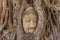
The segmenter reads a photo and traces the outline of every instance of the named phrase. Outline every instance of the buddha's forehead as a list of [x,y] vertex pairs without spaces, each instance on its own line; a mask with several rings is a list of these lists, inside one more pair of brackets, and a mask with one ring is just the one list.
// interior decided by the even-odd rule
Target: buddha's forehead
[[24,15],[24,18],[27,18],[32,19],[30,18],[34,19],[35,18],[36,20],[37,16],[34,14],[27,14],[29,15]]

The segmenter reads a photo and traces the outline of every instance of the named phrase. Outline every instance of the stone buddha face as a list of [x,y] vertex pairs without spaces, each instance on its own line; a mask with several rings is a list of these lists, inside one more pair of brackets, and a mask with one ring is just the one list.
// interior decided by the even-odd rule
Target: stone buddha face
[[23,26],[25,33],[30,33],[34,32],[35,29],[37,24],[37,16],[31,12],[32,13],[29,13],[23,16],[23,21],[22,19],[23,23]]

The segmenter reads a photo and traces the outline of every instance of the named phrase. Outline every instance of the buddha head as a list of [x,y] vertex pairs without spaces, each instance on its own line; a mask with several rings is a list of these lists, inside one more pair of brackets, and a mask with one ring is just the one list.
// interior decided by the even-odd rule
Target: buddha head
[[27,8],[24,12],[22,16],[22,22],[23,28],[25,33],[30,33],[34,32],[35,29],[37,24],[38,18],[36,12],[33,8],[34,7],[30,7],[28,8]]

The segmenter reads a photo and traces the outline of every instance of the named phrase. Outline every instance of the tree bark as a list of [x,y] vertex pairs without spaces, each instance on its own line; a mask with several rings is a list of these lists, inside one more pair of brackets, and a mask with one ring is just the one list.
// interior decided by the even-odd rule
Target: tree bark
[[[60,40],[60,0],[0,0],[0,40]],[[24,33],[24,31],[23,26],[21,20],[22,22],[22,15],[27,8],[31,7],[32,6],[36,12],[38,16],[38,21],[37,26],[34,32],[30,34],[29,32],[28,34]]]

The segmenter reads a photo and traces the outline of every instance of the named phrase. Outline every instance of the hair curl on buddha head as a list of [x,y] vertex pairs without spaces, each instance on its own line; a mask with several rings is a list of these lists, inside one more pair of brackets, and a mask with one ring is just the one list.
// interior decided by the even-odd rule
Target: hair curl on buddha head
[[29,7],[24,11],[22,16],[24,17],[26,15],[32,14],[38,16],[36,11],[35,11],[33,7]]

